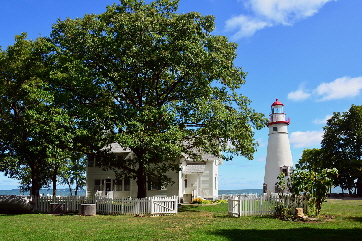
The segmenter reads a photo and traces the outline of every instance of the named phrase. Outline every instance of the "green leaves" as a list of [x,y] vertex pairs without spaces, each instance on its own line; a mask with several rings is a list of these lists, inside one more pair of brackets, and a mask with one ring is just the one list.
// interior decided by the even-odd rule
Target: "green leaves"
[[55,91],[52,87],[49,77],[51,63],[48,58],[51,50],[51,45],[45,38],[40,38],[34,41],[25,40],[27,35],[23,34],[17,37],[14,45],[8,47],[6,51],[2,52],[0,77],[1,92],[0,101],[0,119],[1,123],[0,130],[0,156],[1,170],[6,172],[10,176],[20,180],[25,189],[31,189],[33,195],[38,195],[39,189],[47,183],[51,177],[51,172],[56,172],[73,146],[73,133],[74,123],[65,110],[55,104]]
[[339,176],[335,180],[334,184],[341,186],[342,189],[348,189],[350,193],[352,193],[352,189],[357,187],[358,183],[361,183],[362,174],[361,170],[362,161],[362,106],[358,106],[352,105],[348,111],[343,113],[336,113],[328,120],[327,125],[324,129],[324,134],[322,142],[322,151],[326,160],[329,160],[327,167],[336,167],[339,171]]
[[[194,12],[181,14],[176,12],[179,1],[159,0],[147,4],[143,1],[121,0],[119,5],[108,6],[106,12],[98,15],[86,15],[82,18],[59,20],[54,24],[50,38],[41,38],[34,42],[25,40],[25,35],[19,36],[15,45],[9,48],[1,61],[9,62],[4,79],[17,91],[15,96],[3,98],[11,108],[6,110],[8,121],[16,119],[19,127],[18,144],[24,148],[22,137],[33,145],[28,151],[42,153],[42,160],[59,158],[72,148],[88,153],[98,153],[100,149],[114,142],[132,150],[135,156],[123,163],[113,163],[123,169],[125,174],[145,180],[144,176],[162,176],[168,170],[178,170],[177,160],[184,155],[200,158],[202,152],[229,159],[234,155],[243,155],[251,160],[257,146],[253,131],[267,125],[263,115],[250,108],[250,100],[236,92],[245,82],[245,73],[233,63],[236,56],[236,44],[229,42],[226,37],[210,35],[214,28],[214,17]],[[6,93],[13,93],[7,86]]]
[[[233,64],[236,54],[236,44],[228,42],[227,37],[210,35],[214,27],[214,17],[201,15],[195,12],[180,14],[175,12],[179,1],[160,0],[147,4],[142,1],[125,1],[118,5],[109,6],[106,12],[99,15],[87,15],[80,19],[59,21],[54,25],[51,37],[53,43],[57,46],[56,63],[58,68],[52,74],[61,78],[56,82],[59,93],[66,95],[72,105],[66,105],[70,112],[78,115],[78,128],[86,129],[85,133],[92,133],[91,140],[102,139],[103,132],[95,130],[109,130],[108,141],[117,142],[124,148],[130,148],[135,154],[134,160],[127,160],[128,168],[123,162],[117,166],[129,171],[129,166],[137,166],[141,168],[130,171],[130,175],[138,171],[146,172],[147,175],[163,175],[167,168],[176,169],[175,160],[184,155],[200,156],[201,151],[221,156],[223,151],[233,155],[243,155],[250,159],[257,145],[253,138],[253,130],[263,128],[266,123],[264,116],[249,108],[249,99],[235,92],[245,81],[245,73]],[[187,128],[190,124],[199,126],[197,128]],[[88,124],[91,119],[93,125]]]

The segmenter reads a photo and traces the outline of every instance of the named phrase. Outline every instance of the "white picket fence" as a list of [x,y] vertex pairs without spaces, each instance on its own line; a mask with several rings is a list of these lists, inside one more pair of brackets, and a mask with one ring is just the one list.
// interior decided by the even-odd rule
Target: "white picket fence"
[[146,215],[148,214],[153,215],[176,214],[178,207],[178,196],[166,197],[149,197],[141,199],[129,198],[116,198],[98,197],[70,196],[59,196],[55,197],[49,196],[43,196],[41,197],[33,197],[34,211],[41,213],[51,213],[51,203],[63,204],[65,214],[66,213],[78,213],[80,208],[81,204],[96,204],[96,210],[97,214],[110,214],[115,215],[119,214],[142,215]]
[[276,194],[272,194],[266,195],[268,194],[260,195],[253,194],[251,195],[234,195],[232,198],[228,199],[228,211],[229,215],[236,217],[247,216],[252,216],[261,215],[259,216],[268,215],[273,215],[275,211],[275,207],[278,203],[282,203],[287,206],[295,208],[300,207],[304,208],[306,211],[308,207],[306,200],[300,201],[294,201],[290,195],[284,195],[281,197]]
[[97,213],[104,214],[122,214],[141,215],[145,215],[149,214],[153,215],[157,214],[176,214],[178,207],[178,199],[177,195],[172,197],[151,197],[140,199],[120,198],[122,199],[97,198],[96,205]]

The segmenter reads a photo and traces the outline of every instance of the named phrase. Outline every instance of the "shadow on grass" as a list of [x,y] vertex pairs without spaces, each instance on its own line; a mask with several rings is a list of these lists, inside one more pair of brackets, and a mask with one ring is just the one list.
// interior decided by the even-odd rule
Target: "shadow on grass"
[[197,210],[197,207],[191,206],[183,206],[177,210],[179,211],[177,212],[200,212],[200,210]]
[[324,229],[302,228],[298,228],[294,229],[290,229],[268,230],[256,230],[252,229],[248,230],[242,229],[223,229],[214,231],[210,231],[209,234],[219,236],[225,238],[230,241],[252,241],[269,240],[273,240],[304,241],[311,241],[316,240],[320,241],[349,240],[349,241],[360,240],[362,239],[362,229]]
[[[348,217],[348,219],[349,219],[356,222],[361,222],[362,224],[362,217]],[[362,241],[362,236],[361,239]]]
[[14,214],[8,213],[0,213],[0,217],[3,216],[12,216],[25,215],[23,214],[18,214],[20,213],[15,214],[14,212]]

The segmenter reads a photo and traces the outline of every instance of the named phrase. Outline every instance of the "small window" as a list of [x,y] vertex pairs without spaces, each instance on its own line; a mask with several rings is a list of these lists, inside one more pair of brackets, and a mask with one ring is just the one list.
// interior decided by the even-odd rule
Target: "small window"
[[148,184],[148,190],[159,190],[163,189],[162,186],[161,182],[159,178],[155,177],[156,178],[150,178]]
[[96,179],[94,181],[94,191],[103,191],[103,188],[104,180]]
[[281,173],[282,171],[286,177],[287,176],[289,175],[288,171],[288,167],[286,166],[284,166],[279,169],[281,169]]
[[130,191],[130,179],[124,179],[124,191]]
[[122,191],[122,180],[114,180],[114,185],[113,183],[114,191]]
[[277,127],[273,127],[273,131],[278,131],[278,128]]
[[279,193],[281,190],[282,189],[278,188],[278,186],[275,186],[275,193]]

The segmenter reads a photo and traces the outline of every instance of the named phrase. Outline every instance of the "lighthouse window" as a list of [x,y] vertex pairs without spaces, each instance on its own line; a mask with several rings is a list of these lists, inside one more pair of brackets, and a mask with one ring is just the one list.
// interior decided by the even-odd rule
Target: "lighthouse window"
[[278,128],[277,127],[273,127],[273,131],[278,131]]
[[281,166],[281,172],[283,172],[285,176],[288,176],[288,167],[287,166],[283,166],[282,168]]

